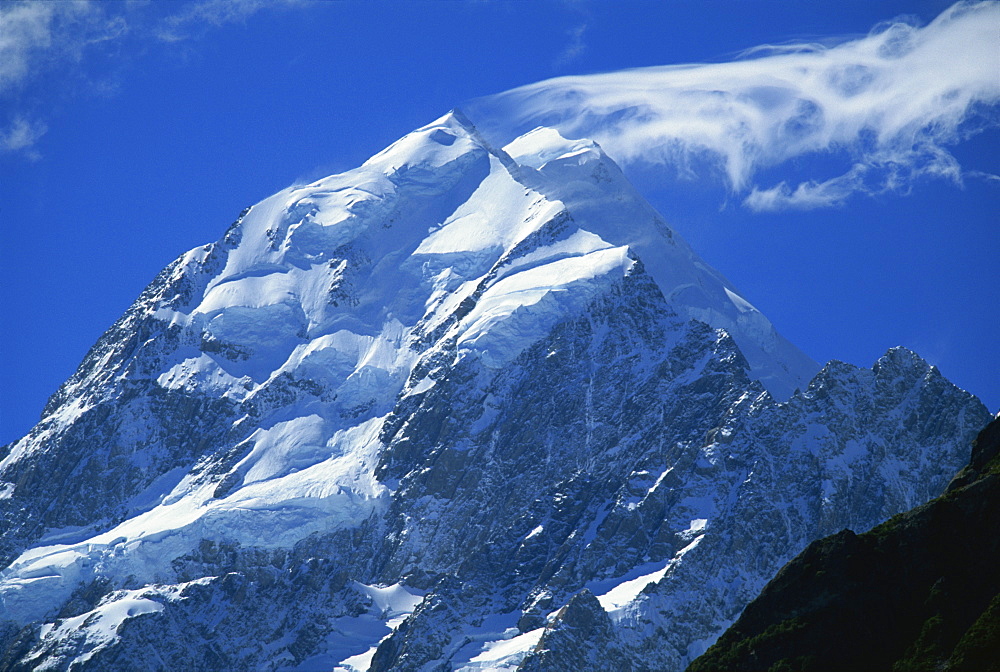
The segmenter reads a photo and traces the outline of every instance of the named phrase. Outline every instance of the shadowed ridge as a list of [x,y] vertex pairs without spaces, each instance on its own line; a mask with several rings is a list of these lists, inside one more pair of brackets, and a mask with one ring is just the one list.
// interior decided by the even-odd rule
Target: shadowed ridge
[[994,419],[974,440],[970,464],[954,479],[945,494],[927,504],[894,517],[861,536],[847,530],[814,542],[783,568],[717,643],[687,669],[691,672],[727,670],[1000,670],[1000,540],[995,533],[1000,525],[1000,419]]

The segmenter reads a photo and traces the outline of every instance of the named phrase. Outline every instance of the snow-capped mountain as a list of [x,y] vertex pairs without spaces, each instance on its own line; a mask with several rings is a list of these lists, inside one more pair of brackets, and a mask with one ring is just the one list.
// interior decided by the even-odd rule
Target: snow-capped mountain
[[457,111],[409,134],[355,170],[280,192],[245,211],[218,242],[192,250],[167,267],[99,341],[47,406],[40,423],[23,439],[2,449],[0,467],[0,643],[3,669],[536,669],[650,669],[676,670],[707,648],[782,564],[812,540],[848,526],[859,531],[938,494],[965,459],[969,440],[990,417],[985,408],[908,350],[892,349],[869,370],[832,362],[822,369],[779,335],[764,316],[691,250],[633,188],[597,144],[538,128],[501,149],[491,148]]

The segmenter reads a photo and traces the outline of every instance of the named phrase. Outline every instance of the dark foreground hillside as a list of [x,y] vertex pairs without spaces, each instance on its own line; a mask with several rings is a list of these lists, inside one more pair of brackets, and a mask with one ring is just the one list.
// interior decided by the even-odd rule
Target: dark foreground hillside
[[718,642],[688,668],[688,672],[742,670],[895,670],[1000,670],[1000,422],[997,418],[984,429],[973,444],[971,463],[955,477],[945,494],[923,506],[894,517],[863,535],[846,530],[813,543],[784,567]]

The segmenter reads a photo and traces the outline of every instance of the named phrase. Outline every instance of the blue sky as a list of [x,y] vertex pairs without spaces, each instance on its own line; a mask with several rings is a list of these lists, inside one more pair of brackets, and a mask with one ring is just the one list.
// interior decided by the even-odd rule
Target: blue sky
[[[942,24],[951,2],[671,2],[493,2],[489,1],[343,2],[220,0],[171,2],[4,2],[0,31],[0,219],[5,248],[0,280],[0,444],[15,439],[34,424],[48,396],[71,374],[87,350],[165,264],[187,249],[217,239],[243,208],[292,183],[354,167],[392,141],[458,105],[498,138],[518,124],[561,123],[564,133],[594,134],[677,230],[802,350],[820,362],[833,358],[867,366],[894,344],[911,347],[995,411],[1000,409],[1000,357],[996,326],[1000,303],[1000,178],[1000,42],[996,28],[997,4],[967,8]],[[862,81],[870,50],[894,97],[825,100],[810,72]],[[693,87],[751,105],[714,110],[689,95]],[[599,73],[689,63],[710,64],[699,68]],[[561,77],[502,97],[494,94]],[[624,80],[635,85],[625,93],[614,88]],[[786,45],[746,54],[759,45]]]

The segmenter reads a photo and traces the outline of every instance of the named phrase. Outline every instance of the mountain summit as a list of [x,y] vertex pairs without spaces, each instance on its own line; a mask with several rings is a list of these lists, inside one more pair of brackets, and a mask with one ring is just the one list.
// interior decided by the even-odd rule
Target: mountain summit
[[4,669],[418,670],[555,669],[679,669],[715,640],[781,565],[812,540],[846,527],[861,530],[939,494],[965,458],[964,446],[990,416],[981,404],[905,348],[892,349],[869,370],[834,361],[821,368],[776,333],[769,321],[672,231],[596,144],[539,127],[502,149],[490,147],[461,113],[454,112],[404,137],[354,170],[282,191],[247,209],[218,242],[191,250],[167,267],[88,353],[77,372],[52,396],[38,425],[23,439],[0,450],[0,556],[0,644]]

